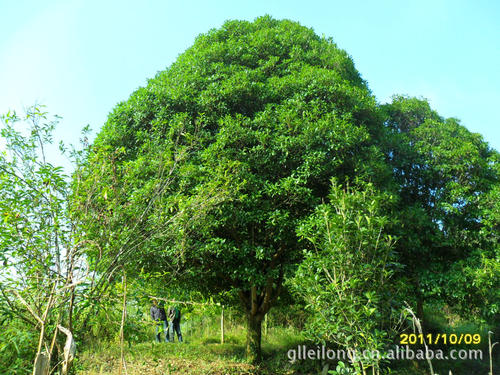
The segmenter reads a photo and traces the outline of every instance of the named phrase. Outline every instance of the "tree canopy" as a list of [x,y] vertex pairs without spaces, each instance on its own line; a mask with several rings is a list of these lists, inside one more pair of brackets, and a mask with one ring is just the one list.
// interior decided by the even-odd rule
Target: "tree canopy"
[[[356,181],[369,180],[379,183],[386,181],[390,173],[376,144],[384,131],[375,100],[348,55],[329,40],[294,22],[263,17],[254,22],[232,21],[197,38],[193,46],[183,53],[171,67],[161,72],[114,109],[94,144],[84,175],[86,189],[78,192],[82,202],[92,202],[84,211],[90,213],[92,220],[86,222],[86,234],[102,240],[104,232],[111,231],[104,240],[121,263],[134,257],[130,268],[167,271],[186,286],[213,293],[232,290],[238,292],[256,332],[260,331],[260,322],[276,298],[284,276],[300,260],[302,246],[296,233],[297,224],[328,196],[331,178]],[[260,343],[257,333],[252,342]]]
[[400,202],[397,212],[399,219],[393,229],[399,238],[397,245],[401,260],[406,266],[406,273],[421,311],[424,298],[444,301],[461,313],[474,311],[474,315],[486,318],[498,314],[498,294],[500,275],[498,243],[491,219],[497,205],[491,199],[498,189],[499,181],[498,167],[499,153],[488,146],[479,134],[471,133],[454,118],[443,118],[433,111],[426,100],[395,95],[392,102],[381,107],[385,117],[385,123],[389,130],[387,155],[394,172],[394,178],[399,190]]
[[[385,254],[394,246],[386,262],[400,262],[403,273],[390,267],[390,276],[406,280],[421,317],[426,297],[465,306],[486,301],[492,305],[483,315],[493,315],[499,310],[487,288],[498,284],[498,244],[490,233],[497,224],[494,197],[498,192],[498,155],[477,135],[469,132],[455,119],[443,119],[424,100],[398,96],[389,104],[379,106],[348,55],[331,41],[294,22],[263,17],[252,21],[227,21],[222,27],[203,34],[174,63],[113,109],[74,180],[75,210],[81,233],[89,244],[88,253],[101,272],[111,275],[122,266],[131,274],[158,273],[167,285],[182,285],[183,290],[194,290],[212,296],[238,296],[246,313],[248,326],[247,351],[251,359],[260,359],[260,322],[278,297],[284,279],[294,274],[306,251],[321,243],[326,255],[339,253],[339,246],[330,248],[323,241],[306,239],[302,231],[304,221],[318,221],[318,206],[331,211],[338,203],[330,200],[343,194],[332,190],[332,178],[341,186],[352,186],[355,198],[370,186],[374,199],[393,195],[392,212],[370,212],[380,225],[365,224],[374,233],[363,240],[371,245],[359,251]],[[353,235],[343,246],[348,247],[360,240],[349,224],[330,219],[338,223],[337,233]],[[390,246],[375,244],[377,228],[398,241]],[[460,290],[471,280],[482,287],[467,296]],[[308,256],[301,270],[314,269],[317,258]],[[362,293],[372,293],[368,283]],[[372,268],[389,266],[374,262]],[[386,284],[387,274],[378,281]],[[309,291],[323,288],[318,284]]]

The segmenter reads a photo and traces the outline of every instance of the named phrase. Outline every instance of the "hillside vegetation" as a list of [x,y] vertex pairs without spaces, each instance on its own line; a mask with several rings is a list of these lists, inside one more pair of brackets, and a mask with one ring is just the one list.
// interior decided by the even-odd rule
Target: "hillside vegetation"
[[[295,373],[366,374],[481,373],[493,373],[498,346],[490,352],[500,325],[500,154],[456,119],[442,117],[425,99],[396,95],[387,103],[378,103],[348,54],[332,41],[295,22],[263,16],[253,21],[231,21],[202,35],[170,66],[113,108],[92,145],[88,143],[88,128],[84,128],[80,147],[60,145],[61,155],[73,161],[75,168],[70,177],[45,157],[59,118],[34,105],[23,116],[9,111],[3,118],[1,136],[7,150],[0,155],[0,374],[46,374],[233,373],[290,374]],[[401,342],[401,334],[413,333],[428,340],[410,343],[413,349],[483,349],[483,361],[389,361],[373,356],[352,356],[344,360],[289,362],[288,351],[302,343],[312,349],[324,345],[350,353],[377,352],[385,355]],[[159,302],[182,311],[183,344],[152,344],[155,328],[148,309]],[[222,308],[225,312],[226,338],[221,345],[218,328]]]

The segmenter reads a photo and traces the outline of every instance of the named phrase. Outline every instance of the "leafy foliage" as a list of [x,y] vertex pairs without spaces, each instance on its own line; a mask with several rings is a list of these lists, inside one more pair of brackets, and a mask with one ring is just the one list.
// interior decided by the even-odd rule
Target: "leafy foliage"
[[278,295],[283,278],[301,258],[295,229],[300,221],[327,197],[331,178],[384,182],[390,174],[383,161],[383,155],[373,143],[384,133],[375,101],[354,67],[351,59],[330,40],[318,37],[313,31],[293,22],[263,17],[253,22],[229,21],[222,28],[198,37],[193,45],[168,69],[160,73],[113,110],[92,149],[76,195],[80,203],[82,230],[87,237],[106,250],[103,264],[112,268],[125,263],[132,272],[165,272],[166,282],[180,281],[185,287],[211,294],[232,290],[238,291],[247,312],[255,321],[255,330]]
[[[384,215],[394,198],[389,195],[376,191],[372,185],[366,185],[362,191],[342,186],[334,182],[329,199],[330,203],[319,205],[313,214],[302,223],[298,230],[298,234],[315,245],[313,250],[306,250],[304,259],[292,281],[293,288],[305,299],[310,317],[307,332],[312,339],[327,342],[333,342],[348,350],[362,352],[366,350],[382,352],[391,339],[401,311],[397,294],[397,282],[391,279],[398,266],[393,249],[395,240],[384,231],[390,217]],[[376,365],[376,358],[373,363],[363,362],[363,366]]]
[[470,132],[455,119],[442,119],[424,100],[399,96],[394,96],[392,103],[382,106],[390,133],[386,141],[388,160],[393,167],[395,179],[399,187],[400,204],[398,208],[399,219],[393,229],[400,239],[397,248],[406,267],[405,272],[409,277],[409,283],[414,284],[414,293],[421,302],[425,298],[445,302],[464,312],[473,312],[476,317],[489,318],[498,313],[498,295],[495,291],[500,286],[497,229],[499,224],[496,204],[492,198],[498,190],[499,180],[498,168],[499,154],[490,148],[480,135]]
[[[17,331],[10,341],[3,337],[0,352],[4,354],[13,347],[21,357],[16,359],[4,357],[2,362],[8,373],[25,370],[29,363],[44,349],[50,361],[52,353],[57,365],[59,353],[55,353],[55,345],[58,341],[58,325],[62,324],[71,328],[71,318],[75,286],[74,281],[83,274],[73,243],[72,228],[67,209],[69,186],[62,167],[52,165],[46,157],[46,148],[53,142],[52,135],[59,118],[51,118],[39,105],[28,109],[24,117],[18,117],[16,113],[10,112],[2,118],[4,125],[0,131],[7,148],[0,156],[0,212],[2,223],[0,234],[0,258],[2,262],[0,277],[2,334]],[[38,349],[34,344],[38,336]]]

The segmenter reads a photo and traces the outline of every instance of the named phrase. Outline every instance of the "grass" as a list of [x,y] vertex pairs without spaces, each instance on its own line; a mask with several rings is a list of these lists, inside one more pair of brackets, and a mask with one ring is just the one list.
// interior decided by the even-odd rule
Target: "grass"
[[[263,362],[262,366],[254,366],[246,362],[245,355],[246,329],[239,324],[232,325],[228,324],[224,344],[220,344],[219,321],[215,319],[211,322],[206,322],[198,329],[183,329],[185,343],[153,343],[153,329],[150,325],[140,336],[146,341],[125,345],[125,355],[128,375],[204,374],[221,375],[256,374],[260,375],[317,374],[321,372],[320,360],[298,361],[292,364],[288,360],[287,351],[300,345],[315,346],[305,340],[300,331],[294,328],[272,327],[262,338]],[[118,342],[100,342],[88,347],[78,354],[74,367],[76,375],[113,375],[119,373],[120,349]],[[454,333],[470,333],[484,331],[485,327],[480,327],[468,322],[457,322],[452,327],[442,312],[427,312],[429,332]],[[471,361],[433,361],[436,372],[442,375],[452,370],[454,375],[471,374],[488,374],[486,361],[477,362]],[[392,374],[403,375],[421,375],[429,373],[426,361],[404,361],[391,363]],[[484,339],[479,347],[487,354],[487,344]],[[452,347],[441,347],[447,352]],[[500,364],[494,364],[496,369]]]
[[[220,344],[220,338],[218,334],[206,335],[194,333],[185,337],[185,343],[156,343],[152,341],[133,344],[125,347],[125,356],[127,364],[127,371],[128,375],[161,374],[211,374],[216,375],[221,374],[270,374],[298,374],[317,373],[319,363],[290,364],[286,355],[287,349],[294,347],[305,342],[299,332],[295,329],[278,327],[270,329],[267,336],[263,336],[262,344],[264,364],[255,367],[245,361],[245,329],[240,326],[234,328],[226,334],[224,344]],[[75,365],[76,375],[106,375],[117,374],[120,360],[120,349],[118,344],[113,342],[99,344],[87,349],[79,355]],[[298,368],[305,365],[310,368]]]

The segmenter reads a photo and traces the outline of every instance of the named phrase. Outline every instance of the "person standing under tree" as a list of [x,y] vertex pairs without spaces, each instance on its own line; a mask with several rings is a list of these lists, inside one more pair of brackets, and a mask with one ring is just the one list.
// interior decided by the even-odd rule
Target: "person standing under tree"
[[153,299],[153,305],[150,310],[151,317],[156,323],[155,336],[156,342],[161,342],[161,335],[163,331],[165,334],[165,342],[169,342],[167,324],[167,320],[163,302],[162,301],[158,307],[158,301],[155,299]]
[[180,309],[176,306],[171,306],[168,310],[168,316],[170,324],[169,325],[169,332],[171,335],[171,337],[169,336],[170,339],[173,343],[174,339],[174,335],[177,334],[177,336],[178,342],[182,342],[182,336],[180,328],[180,324],[181,314]]

